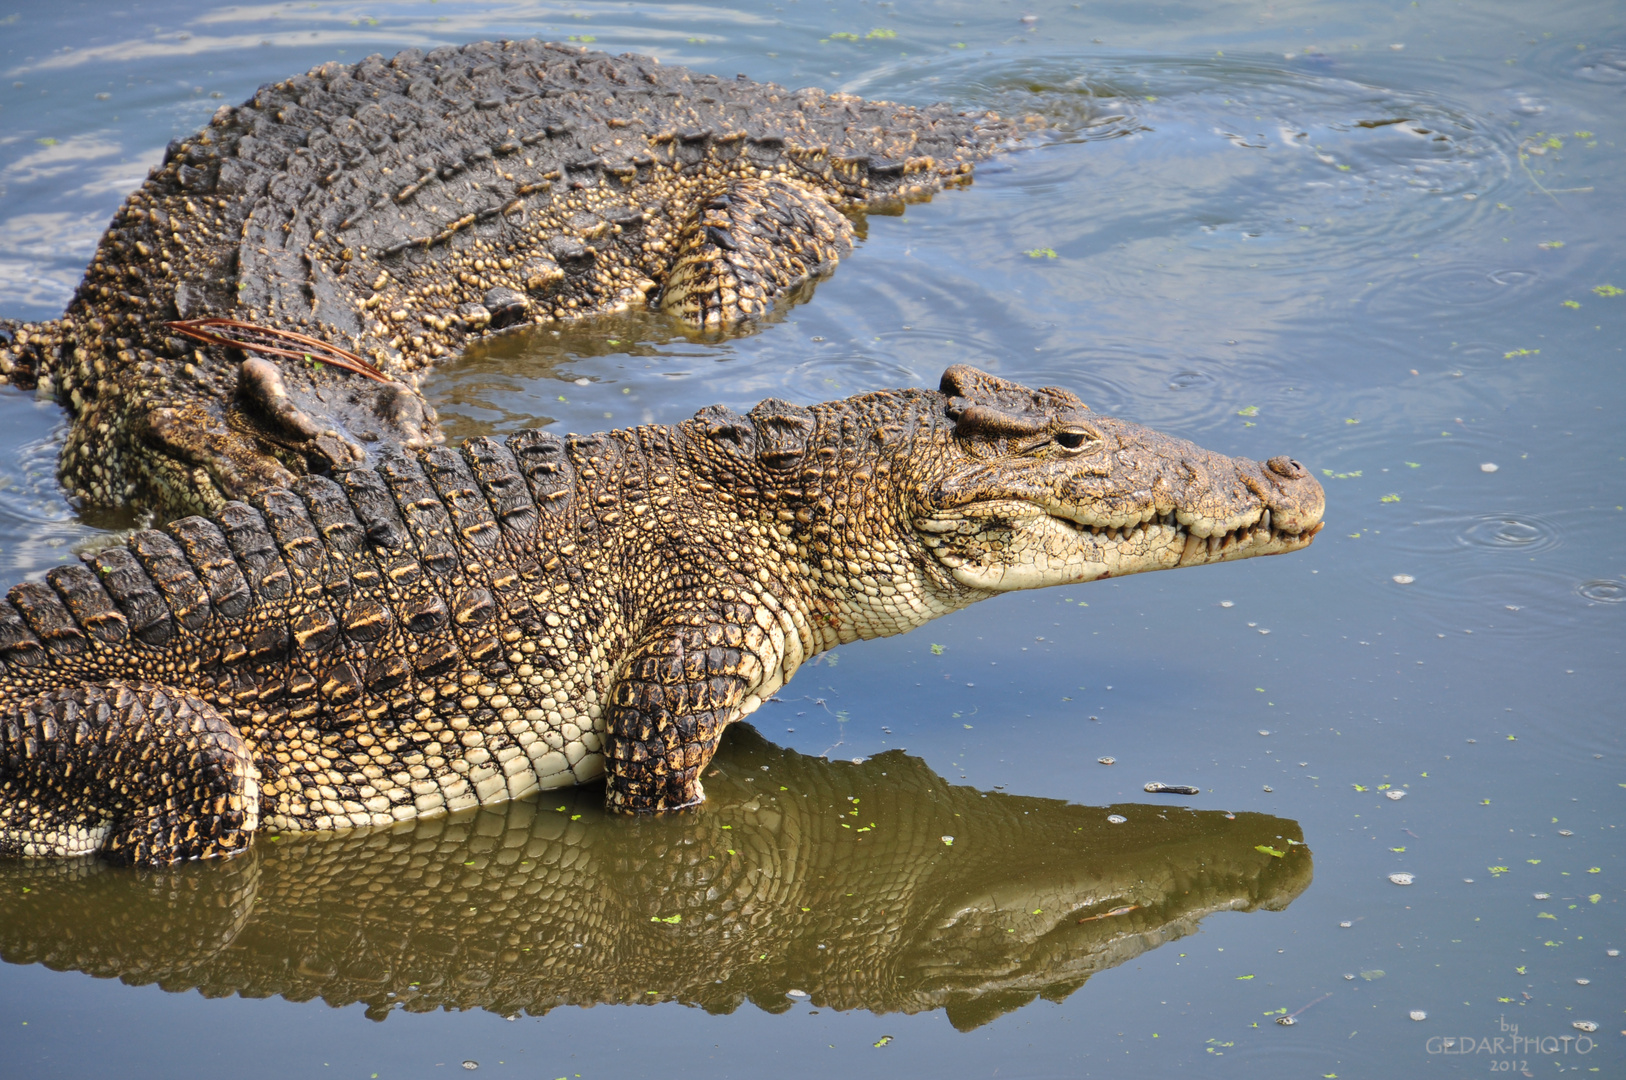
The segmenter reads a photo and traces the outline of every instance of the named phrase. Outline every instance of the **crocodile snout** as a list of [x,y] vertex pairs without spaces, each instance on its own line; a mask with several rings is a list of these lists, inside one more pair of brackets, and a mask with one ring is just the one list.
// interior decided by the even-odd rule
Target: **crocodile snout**
[[1269,459],[1258,468],[1263,484],[1251,485],[1269,510],[1274,528],[1293,533],[1312,532],[1319,528],[1325,509],[1325,493],[1319,481],[1299,461],[1285,456],[1277,456]]

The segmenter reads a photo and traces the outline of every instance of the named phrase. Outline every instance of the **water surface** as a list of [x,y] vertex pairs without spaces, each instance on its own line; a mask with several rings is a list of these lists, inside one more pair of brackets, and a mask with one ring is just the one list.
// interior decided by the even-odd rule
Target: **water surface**
[[[843,647],[810,667],[727,741],[707,811],[681,823],[624,823],[600,815],[596,789],[387,834],[269,840],[234,863],[143,875],[86,865],[0,868],[0,1059],[27,1076],[81,1076],[116,1059],[128,1075],[427,1076],[464,1066],[542,1076],[911,1075],[1284,1077],[1626,1071],[1623,889],[1622,643],[1626,640],[1626,294],[1626,33],[1612,4],[1240,3],[1200,5],[461,3],[0,7],[0,314],[49,318],[62,308],[112,210],[175,138],[264,83],[328,60],[505,35],[584,39],[721,74],[1045,116],[1049,131],[979,169],[973,186],[860,223],[864,241],[834,276],[748,334],[697,341],[648,316],[493,340],[440,370],[426,388],[455,437],[547,424],[578,433],[780,397],[811,402],[888,386],[931,385],[951,362],[1078,391],[1091,405],[1237,455],[1292,454],[1324,478],[1329,526],[1303,555],[1002,597],[903,637]],[[7,584],[36,577],[123,520],[78,515],[51,481],[59,412],[12,391],[0,396],[9,449],[0,465],[0,561]],[[1198,797],[1146,796],[1150,780],[1199,785]]]

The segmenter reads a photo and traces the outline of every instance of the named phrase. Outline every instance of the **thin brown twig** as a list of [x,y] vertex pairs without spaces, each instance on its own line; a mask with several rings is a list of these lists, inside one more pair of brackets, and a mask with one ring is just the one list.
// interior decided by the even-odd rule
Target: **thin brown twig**
[[[391,378],[358,354],[296,332],[225,318],[211,317],[198,319],[165,322],[165,326],[193,339],[207,344],[296,359],[319,361],[379,382],[393,382]],[[237,331],[258,335],[299,347],[292,349],[213,332],[210,328]]]
[[1099,920],[1128,913],[1142,906],[1137,904],[1132,904],[1115,908],[1106,912],[1078,919],[1077,923],[1082,923]]
[[1293,1019],[1311,1007],[1331,997],[1333,995],[1329,992],[1313,1000],[1304,1006],[1292,1013],[1287,1015],[1286,1019]]

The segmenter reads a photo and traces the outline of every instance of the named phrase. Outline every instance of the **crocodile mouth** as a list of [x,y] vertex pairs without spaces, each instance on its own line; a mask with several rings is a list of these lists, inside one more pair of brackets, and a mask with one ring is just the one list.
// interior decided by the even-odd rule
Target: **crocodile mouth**
[[1185,523],[1179,510],[1156,512],[1137,522],[1108,524],[1078,520],[1060,508],[1044,507],[1045,515],[1068,528],[1081,539],[1087,537],[1097,545],[1144,553],[1178,552],[1176,561],[1162,565],[1184,567],[1291,551],[1307,546],[1324,525],[1319,519],[1306,527],[1288,528],[1276,525],[1271,508],[1259,507],[1246,520],[1215,523],[1188,514]]
[[997,592],[1078,583],[1159,570],[1202,565],[1292,552],[1307,547],[1321,527],[1319,508],[1282,511],[1256,505],[1219,520],[1177,509],[1085,518],[1078,508],[1050,501],[1002,500],[978,504],[973,511],[940,512],[915,523],[923,543],[963,586]]

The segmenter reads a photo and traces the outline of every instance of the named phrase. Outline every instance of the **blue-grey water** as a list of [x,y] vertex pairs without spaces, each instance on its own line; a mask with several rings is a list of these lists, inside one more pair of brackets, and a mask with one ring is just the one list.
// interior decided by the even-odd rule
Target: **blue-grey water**
[[[1093,406],[1236,455],[1291,454],[1324,477],[1328,527],[1303,555],[1002,597],[897,639],[849,645],[804,670],[722,760],[744,807],[761,758],[841,805],[880,771],[912,776],[1010,844],[1011,855],[958,872],[927,822],[921,846],[861,864],[877,878],[929,863],[948,885],[853,886],[843,923],[886,928],[870,938],[785,929],[773,977],[748,984],[738,943],[701,933],[710,893],[686,884],[687,923],[620,922],[625,933],[662,934],[660,962],[619,968],[529,956],[533,947],[568,951],[542,881],[483,871],[495,836],[542,861],[598,850],[569,888],[668,898],[677,864],[624,876],[637,836],[594,814],[594,790],[520,818],[488,814],[421,841],[423,859],[480,867],[484,879],[411,891],[350,848],[258,852],[256,864],[192,867],[173,877],[0,878],[0,1075],[419,1077],[467,1067],[525,1077],[735,1076],[1338,1077],[1626,1072],[1626,744],[1626,424],[1626,23],[1619,3],[1299,0],[1197,3],[739,3],[103,3],[0,0],[0,315],[47,318],[62,310],[110,214],[174,138],[268,82],[329,60],[501,36],[580,40],[727,75],[1046,117],[1052,134],[978,168],[974,185],[866,222],[859,249],[808,300],[739,338],[696,343],[635,319],[502,341],[443,367],[426,388],[454,437],[547,423],[575,431],[684,418],[705,404],[821,400],[883,387],[932,384],[950,362],[1076,390]],[[109,522],[82,522],[53,483],[60,411],[10,390],[0,394],[0,584],[37,577]],[[870,960],[943,940],[945,922],[890,925],[882,905],[961,888],[1008,907],[1048,888],[1076,902],[1086,878],[1103,904],[1134,892],[1139,913],[1091,909],[1042,938],[994,922],[928,964],[869,970]],[[793,857],[837,882],[857,850],[810,831]],[[798,905],[759,911],[753,934],[795,922]],[[391,969],[391,942],[443,982]],[[1149,780],[1200,786],[1192,798],[1144,795]]]

